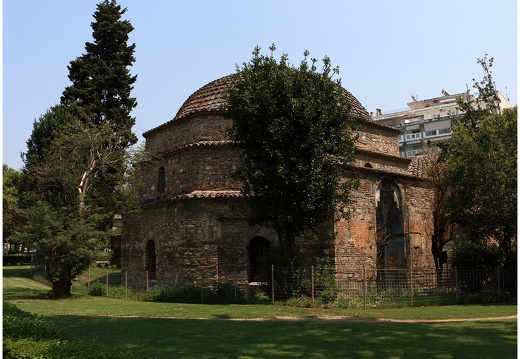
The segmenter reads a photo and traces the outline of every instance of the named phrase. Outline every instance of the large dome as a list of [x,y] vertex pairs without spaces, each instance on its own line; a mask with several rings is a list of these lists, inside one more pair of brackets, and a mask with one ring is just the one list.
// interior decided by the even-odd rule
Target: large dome
[[[214,112],[218,111],[221,105],[225,102],[223,98],[227,86],[231,84],[235,75],[228,75],[207,84],[196,91],[185,101],[177,113],[173,120],[177,120],[198,112]],[[365,120],[370,120],[370,116],[366,110],[356,98],[349,92],[345,90],[346,93],[351,102],[353,113]]]

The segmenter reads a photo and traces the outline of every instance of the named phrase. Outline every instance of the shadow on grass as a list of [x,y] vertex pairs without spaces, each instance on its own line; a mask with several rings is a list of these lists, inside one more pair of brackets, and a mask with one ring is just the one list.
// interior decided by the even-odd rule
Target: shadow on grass
[[323,358],[327,357],[384,358],[452,357],[465,358],[515,358],[517,338],[515,321],[452,323],[402,323],[370,322],[282,321],[278,320],[248,321],[180,319],[95,317],[66,315],[49,317],[68,332],[73,338],[94,340],[100,343],[131,352],[142,358],[164,357],[187,358],[236,358],[241,357],[284,358]]
[[30,267],[26,266],[3,266],[3,277],[6,278],[29,278],[30,276]]

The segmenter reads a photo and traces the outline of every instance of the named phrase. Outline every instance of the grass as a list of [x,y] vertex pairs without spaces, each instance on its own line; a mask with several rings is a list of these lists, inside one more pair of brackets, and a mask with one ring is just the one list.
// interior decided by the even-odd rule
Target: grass
[[[95,351],[97,356],[82,356],[104,358],[98,354],[101,348],[112,356],[122,353],[121,357],[156,358],[410,358],[516,358],[517,324],[515,319],[480,321],[433,323],[388,322],[380,319],[398,320],[497,317],[516,314],[517,307],[513,305],[465,306],[449,306],[418,308],[372,309],[321,309],[289,307],[280,305],[201,305],[170,303],[155,303],[79,295],[74,298],[62,300],[44,300],[48,287],[22,277],[27,270],[20,267],[4,267],[4,300],[8,300],[23,310],[40,315],[68,333],[68,346],[82,348],[82,352]],[[319,318],[338,315],[358,318],[356,320],[323,320]],[[52,342],[45,348],[48,358],[50,353],[60,352],[58,344]],[[275,317],[307,318],[312,320],[280,320]]]

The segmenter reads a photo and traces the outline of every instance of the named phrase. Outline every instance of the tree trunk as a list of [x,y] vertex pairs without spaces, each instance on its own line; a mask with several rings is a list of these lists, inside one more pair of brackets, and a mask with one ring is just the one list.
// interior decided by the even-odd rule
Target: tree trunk
[[52,282],[52,286],[51,293],[53,298],[67,298],[72,296],[71,289],[72,283],[72,279],[68,276],[65,278],[60,277],[58,280]]

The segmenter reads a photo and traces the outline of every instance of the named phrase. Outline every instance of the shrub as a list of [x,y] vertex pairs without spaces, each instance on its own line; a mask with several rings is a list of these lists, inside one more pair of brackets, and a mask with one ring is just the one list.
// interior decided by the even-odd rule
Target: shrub
[[59,339],[64,338],[64,334],[51,322],[42,316],[26,312],[21,310],[12,303],[4,301],[3,304],[3,329],[4,337],[16,339],[21,338],[32,338],[36,340],[51,339]]
[[272,299],[272,298],[262,291],[254,293],[253,293],[248,297],[254,302],[252,303],[263,304],[270,303]]
[[88,292],[88,295],[95,296],[105,296],[106,294],[106,287],[103,283],[96,281],[90,285]]
[[9,265],[31,265],[31,255],[21,254],[12,254],[10,255],[4,255],[3,258],[3,264],[4,266]]
[[340,291],[336,283],[335,276],[335,270],[328,257],[326,257],[325,262],[319,267],[315,273],[315,285],[317,296],[324,303],[331,303],[335,301]]
[[208,299],[208,303],[220,304],[245,303],[245,296],[239,288],[230,283],[218,283],[212,290],[211,296]]

